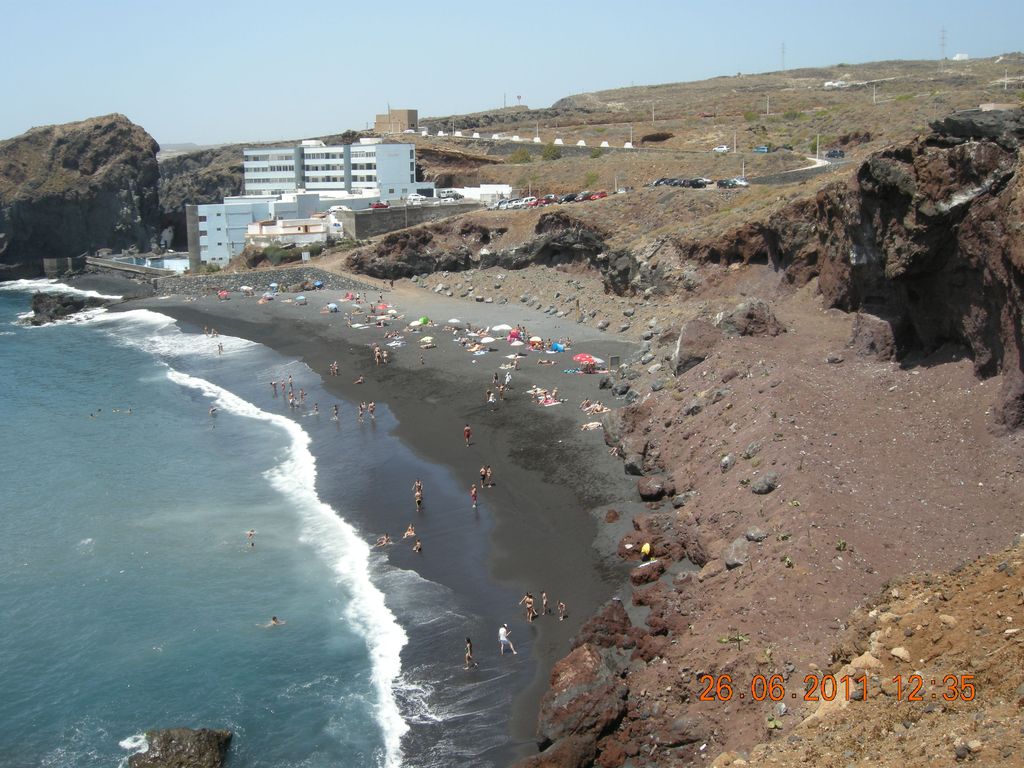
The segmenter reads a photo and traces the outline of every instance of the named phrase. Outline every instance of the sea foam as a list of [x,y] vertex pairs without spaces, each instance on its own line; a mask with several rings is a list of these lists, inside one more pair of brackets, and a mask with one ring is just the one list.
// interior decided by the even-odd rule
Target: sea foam
[[310,448],[311,438],[297,423],[286,417],[266,412],[235,394],[208,381],[170,368],[167,375],[175,384],[197,390],[212,400],[220,411],[273,424],[284,430],[292,438],[288,459],[265,475],[273,486],[295,502],[294,507],[302,517],[302,540],[317,549],[336,575],[337,581],[350,591],[352,598],[345,610],[345,619],[365,638],[372,662],[372,677],[377,696],[374,713],[381,728],[385,745],[384,768],[398,768],[402,762],[401,740],[409,728],[402,716],[394,693],[401,671],[400,653],[409,639],[391,611],[386,607],[383,593],[373,584],[369,576],[371,549],[348,523],[318,497],[315,489],[316,463]]
[[16,291],[32,293],[36,292],[51,293],[66,293],[86,297],[110,300],[121,300],[123,296],[103,294],[96,291],[76,288],[60,282],[55,279],[20,279],[11,281],[0,282],[0,290],[7,291]]

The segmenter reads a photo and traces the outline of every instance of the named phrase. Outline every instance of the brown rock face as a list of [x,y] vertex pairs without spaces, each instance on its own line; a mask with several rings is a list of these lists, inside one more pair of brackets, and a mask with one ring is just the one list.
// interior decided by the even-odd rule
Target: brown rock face
[[[1005,373],[1002,405],[997,409],[996,420],[1010,429],[1024,425],[1024,386],[1021,382],[1022,336],[1020,331],[1024,306],[1024,236],[1016,224],[1024,215],[1019,142],[1024,136],[1024,120],[1019,111],[980,116],[973,128],[969,116],[934,124],[935,132],[907,145],[878,153],[863,164],[850,186],[825,189],[818,198],[820,288],[830,307],[883,313],[900,332],[893,337],[901,356],[929,354],[950,343],[964,347],[972,358],[979,377]],[[969,135],[992,137],[970,140]]]
[[0,236],[5,246],[0,252],[0,279],[42,275],[42,257],[69,257],[103,247],[118,249],[134,246],[147,250],[159,224],[157,144],[144,130],[121,115],[116,114],[68,124],[35,128],[13,139],[0,142]]

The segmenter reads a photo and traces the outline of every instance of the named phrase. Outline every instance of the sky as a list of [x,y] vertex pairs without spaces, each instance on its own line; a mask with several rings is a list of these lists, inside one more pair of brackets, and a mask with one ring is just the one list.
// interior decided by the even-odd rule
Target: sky
[[0,59],[4,96],[0,110],[0,137],[15,136],[33,126],[61,123],[114,112],[123,113],[163,143],[214,143],[295,139],[366,128],[386,107],[419,109],[420,118],[478,111],[520,103],[539,109],[571,93],[779,70],[785,44],[785,69],[893,59],[938,59],[943,27],[948,58],[961,51],[977,58],[1024,49],[1024,4],[1018,0],[899,0],[840,3],[824,1],[707,3],[684,0],[549,0],[545,2],[478,0],[391,0],[387,2],[265,2],[261,0],[51,0],[47,2],[0,1]]

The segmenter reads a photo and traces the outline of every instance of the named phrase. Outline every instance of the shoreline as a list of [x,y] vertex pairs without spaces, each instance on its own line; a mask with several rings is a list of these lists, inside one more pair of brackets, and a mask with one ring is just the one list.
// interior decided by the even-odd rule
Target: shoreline
[[[496,352],[476,359],[436,328],[438,347],[423,353],[426,364],[419,364],[420,351],[413,343],[395,352],[391,366],[374,367],[368,344],[383,341],[382,329],[348,329],[341,314],[320,315],[319,306],[339,298],[336,291],[311,292],[312,303],[303,307],[279,301],[264,305],[236,296],[231,300],[162,298],[133,300],[113,309],[147,308],[173,317],[183,330],[201,333],[204,325],[215,325],[219,332],[256,341],[286,356],[301,360],[320,376],[324,390],[353,402],[368,398],[387,405],[399,423],[393,433],[419,456],[448,468],[468,485],[476,480],[476,469],[485,462],[495,467],[496,486],[481,492],[481,498],[493,511],[493,528],[488,545],[488,580],[494,588],[514,588],[516,594],[546,589],[553,603],[563,598],[569,607],[568,621],[521,622],[518,606],[501,607],[504,615],[529,627],[534,675],[513,701],[508,745],[511,760],[535,754],[536,718],[553,664],[567,653],[574,633],[605,601],[628,587],[627,568],[619,565],[613,551],[602,553],[595,547],[598,531],[594,507],[628,500],[633,489],[618,460],[607,455],[601,430],[580,433],[577,425],[589,419],[575,405],[584,396],[612,405],[608,391],[598,391],[599,376],[561,374],[573,354],[558,355],[558,365],[536,366],[534,355],[525,358],[508,398],[497,411],[489,411],[483,398],[492,370],[508,360]],[[632,346],[571,322],[511,305],[472,305],[404,285],[386,294],[385,301],[396,303],[408,317],[425,314],[442,320],[452,314],[475,324],[523,322],[541,336],[583,335],[576,350],[627,356]],[[553,409],[532,404],[524,391],[533,382],[545,387],[558,386],[568,402]],[[462,440],[462,424],[473,425],[473,445],[467,450]],[[491,653],[491,637],[477,638],[478,653]],[[327,376],[328,365],[338,359],[342,374]],[[367,377],[363,386],[351,383],[357,372]],[[513,634],[522,642],[525,629]]]

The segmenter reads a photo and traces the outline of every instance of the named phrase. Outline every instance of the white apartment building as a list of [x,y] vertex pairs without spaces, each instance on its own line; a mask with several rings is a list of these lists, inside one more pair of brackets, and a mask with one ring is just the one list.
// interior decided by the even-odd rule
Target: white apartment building
[[189,226],[189,251],[193,252],[193,238],[197,239],[198,262],[225,265],[246,246],[246,234],[251,224],[273,220],[312,219],[314,214],[326,212],[333,206],[341,204],[353,210],[364,209],[377,199],[376,195],[353,195],[329,196],[314,192],[285,194],[279,197],[270,195],[229,197],[222,203],[186,207],[186,218],[192,217],[191,208],[195,210],[195,226]]
[[244,149],[243,154],[245,196],[279,195],[298,191],[321,192],[376,193],[383,200],[401,199],[414,192],[433,195],[433,183],[415,181],[415,144],[384,144],[378,139],[362,138],[358,144],[329,146],[318,140],[306,140],[296,147]]

